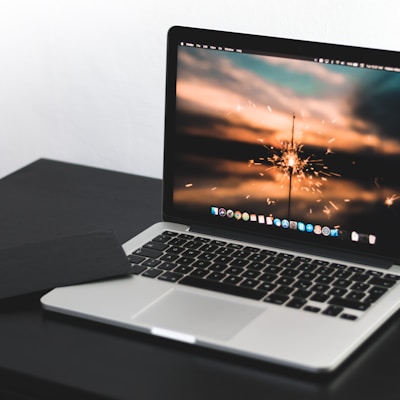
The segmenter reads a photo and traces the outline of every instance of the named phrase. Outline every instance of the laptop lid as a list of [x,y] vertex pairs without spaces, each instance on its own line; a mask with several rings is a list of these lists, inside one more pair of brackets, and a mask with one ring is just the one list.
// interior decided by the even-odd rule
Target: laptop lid
[[166,100],[164,182],[164,220],[221,230],[235,234],[253,235],[266,244],[274,240],[304,245],[311,249],[333,249],[336,253],[345,252],[389,259],[392,264],[399,256],[396,229],[400,222],[400,181],[397,174],[400,169],[400,114],[397,109],[400,102],[400,56],[395,52],[179,27],[174,27],[169,31]]

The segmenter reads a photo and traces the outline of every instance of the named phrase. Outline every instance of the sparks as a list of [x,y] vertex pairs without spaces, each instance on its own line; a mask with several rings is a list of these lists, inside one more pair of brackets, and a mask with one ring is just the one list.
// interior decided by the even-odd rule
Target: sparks
[[[265,171],[274,171],[277,180],[281,182],[281,188],[287,179],[289,182],[289,200],[288,215],[290,215],[290,208],[291,194],[292,190],[302,190],[315,193],[319,196],[323,196],[322,187],[330,177],[340,177],[340,174],[330,171],[328,167],[324,163],[324,159],[317,159],[312,155],[306,156],[304,153],[304,145],[299,141],[295,140],[294,129],[295,115],[293,115],[293,122],[290,140],[281,140],[278,147],[263,144],[263,147],[268,150],[269,156],[255,160],[249,160],[249,166],[253,166],[263,164],[267,164]],[[330,207],[325,206],[323,212],[329,216],[333,210],[338,210],[337,206],[331,202]],[[330,146],[324,154],[333,154],[332,150]],[[328,143],[333,143],[336,138],[331,138]],[[259,138],[259,142],[264,143]]]
[[389,207],[391,207],[394,203],[396,201],[400,198],[400,196],[398,195],[393,195],[391,196],[386,198],[384,204]]

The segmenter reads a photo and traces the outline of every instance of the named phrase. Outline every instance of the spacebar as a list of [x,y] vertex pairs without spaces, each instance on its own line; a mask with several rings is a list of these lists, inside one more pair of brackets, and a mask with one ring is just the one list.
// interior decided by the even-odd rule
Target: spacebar
[[260,291],[246,288],[223,283],[215,281],[212,281],[200,278],[195,278],[191,276],[187,276],[182,279],[178,283],[198,288],[201,288],[224,293],[252,299],[259,300],[267,294],[264,292]]

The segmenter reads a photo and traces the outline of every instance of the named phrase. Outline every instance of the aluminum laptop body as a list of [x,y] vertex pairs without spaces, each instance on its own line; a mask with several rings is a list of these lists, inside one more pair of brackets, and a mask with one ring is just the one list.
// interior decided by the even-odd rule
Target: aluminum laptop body
[[123,245],[132,263],[133,274],[122,278],[55,289],[42,298],[42,306],[48,310],[140,331],[167,338],[313,372],[333,371],[397,311],[400,303],[398,235],[396,229],[400,222],[400,136],[398,128],[400,124],[400,56],[395,52],[173,26],[168,34],[165,121],[165,151],[163,189],[163,219]]

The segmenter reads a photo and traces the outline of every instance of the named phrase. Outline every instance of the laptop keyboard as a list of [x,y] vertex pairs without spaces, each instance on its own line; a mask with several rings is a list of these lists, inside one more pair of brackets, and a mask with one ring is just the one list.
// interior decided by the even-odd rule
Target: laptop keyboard
[[400,280],[400,276],[379,271],[295,255],[290,253],[274,251],[187,234],[166,231],[128,256],[132,266],[132,273],[147,277],[234,295],[302,310],[350,320],[355,320]]

